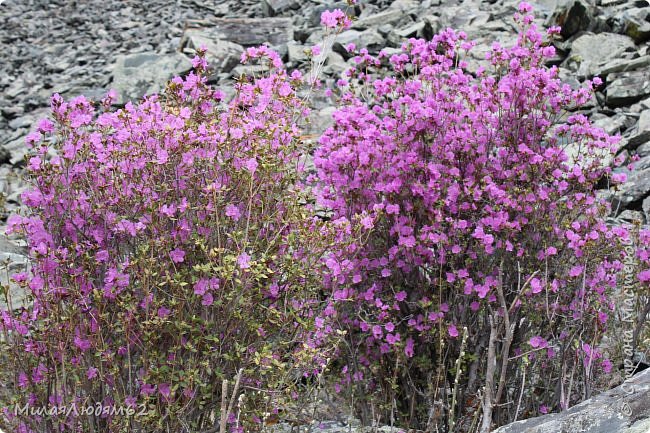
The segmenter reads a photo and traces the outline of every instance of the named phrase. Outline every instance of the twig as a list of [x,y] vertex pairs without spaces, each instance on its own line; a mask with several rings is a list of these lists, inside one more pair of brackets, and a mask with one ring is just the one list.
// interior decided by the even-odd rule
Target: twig
[[488,354],[486,374],[484,398],[483,401],[483,418],[480,433],[489,433],[491,428],[492,418],[494,378],[496,367],[496,350],[495,350],[497,334],[496,315],[489,316],[490,330],[490,335],[488,349]]
[[456,372],[454,381],[454,385],[452,393],[452,399],[450,407],[449,422],[449,430],[448,428],[449,433],[452,433],[455,425],[455,408],[458,389],[461,372],[462,368],[461,365],[461,361],[464,356],[468,333],[467,327],[463,327],[463,335],[461,343],[460,352],[455,365]]
[[[220,425],[219,430],[221,433],[225,432],[227,420],[227,402],[228,384],[228,380],[224,379],[222,383],[221,409],[220,414]],[[206,433],[211,433],[211,431],[207,431]]]

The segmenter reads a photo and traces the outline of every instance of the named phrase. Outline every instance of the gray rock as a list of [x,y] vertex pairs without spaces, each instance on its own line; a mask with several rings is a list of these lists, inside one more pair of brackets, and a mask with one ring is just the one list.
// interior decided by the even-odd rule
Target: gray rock
[[269,67],[265,65],[247,64],[245,65],[240,65],[234,68],[231,72],[231,76],[237,78],[243,76],[249,76],[258,77],[263,74],[269,71]]
[[195,50],[202,46],[207,47],[206,58],[210,67],[214,69],[215,73],[226,72],[230,72],[233,68],[239,64],[241,55],[245,48],[238,44],[225,40],[214,39],[210,33],[196,29],[190,29],[185,32],[181,41],[181,47]]
[[132,55],[120,56],[116,59],[113,71],[113,86],[118,92],[118,103],[124,103],[130,100],[135,101],[146,95],[159,92],[164,89],[166,82],[175,75],[183,74],[191,69],[191,62],[187,57],[179,53],[164,55],[153,53],[141,53]]
[[406,27],[394,30],[388,35],[387,39],[393,46],[398,47],[406,40],[413,37],[417,37],[424,29],[427,24],[423,21],[419,21],[421,22],[414,23]]
[[650,195],[643,200],[642,205],[643,213],[644,211],[645,219],[646,223],[650,222]]
[[320,135],[333,123],[332,114],[336,111],[336,107],[325,107],[313,115],[309,127],[311,135],[312,134]]
[[635,71],[613,74],[609,77],[610,83],[606,89],[606,101],[607,105],[615,107],[626,105],[638,101],[646,96],[650,95],[650,71]]
[[218,18],[209,20],[188,20],[187,24],[189,28],[199,28],[208,33],[210,38],[230,41],[243,46],[254,46],[261,45],[266,43],[272,46],[277,46],[285,44],[293,40],[293,27],[291,18]]
[[650,65],[650,55],[646,55],[637,58],[631,59],[616,59],[611,61],[600,68],[597,68],[596,75],[603,76],[607,75],[611,73],[631,71],[639,69],[646,68]]
[[295,0],[262,0],[262,11],[265,16],[273,16],[291,9],[296,9],[299,7],[299,3]]
[[491,18],[491,13],[479,10],[478,5],[474,8],[463,6],[448,6],[442,9],[440,16],[441,22],[443,28],[449,27],[466,31],[469,38],[478,37],[475,30],[486,24]]
[[640,145],[636,150],[636,152],[639,157],[643,157],[648,156],[650,155],[650,142]]
[[333,45],[332,49],[344,57],[349,57],[350,55],[345,48],[351,43],[355,45],[357,49],[363,48],[367,48],[372,52],[378,52],[383,46],[385,42],[384,38],[374,29],[370,29],[362,32],[355,30],[348,30],[343,32],[337,36]]
[[388,10],[364,17],[361,18],[353,22],[352,29],[362,30],[373,27],[377,27],[384,24],[389,24],[394,23],[398,21],[404,17],[403,12],[398,9],[388,9]]
[[636,171],[643,171],[649,168],[650,168],[650,157],[646,156],[641,158],[633,163],[634,169]]
[[627,148],[633,149],[646,142],[650,140],[650,109],[645,109],[647,110],[642,111],[640,115],[635,134],[629,138]]
[[21,94],[27,90],[24,80],[23,80],[18,79],[13,82],[9,88],[4,91],[5,96],[6,96],[11,99],[12,99]]
[[416,0],[395,0],[390,3],[389,9],[398,9],[406,13],[417,10],[420,6],[420,2]]
[[3,149],[4,151],[9,152],[10,158],[9,163],[14,166],[22,166],[24,162],[24,158],[28,151],[26,146],[24,137],[19,137],[21,138],[14,139],[4,144]]
[[599,4],[603,7],[607,7],[619,5],[624,3],[628,1],[626,0],[601,0]]
[[632,203],[638,202],[647,197],[650,193],[650,169],[646,168],[645,170],[636,170],[628,174],[628,179],[624,184],[620,185],[620,189],[616,194],[616,198],[623,206],[627,206]]
[[565,60],[565,64],[573,66],[574,71],[578,71],[578,75],[585,77],[592,76],[598,73],[602,66],[616,58],[620,58],[623,52],[635,49],[635,45],[633,40],[627,36],[609,33],[602,33],[598,34],[583,34],[573,41],[569,57]]
[[644,219],[644,214],[641,212],[627,209],[622,212],[615,218],[621,222],[630,223],[639,222],[643,223]]
[[590,120],[591,120],[594,125],[602,129],[610,135],[614,135],[621,131],[621,129],[625,126],[627,118],[625,115],[619,113],[611,117],[599,113],[599,114],[592,116]]
[[289,61],[295,63],[302,63],[307,61],[308,57],[305,46],[300,44],[295,43],[287,44],[288,56]]
[[650,431],[650,370],[646,370],[629,379],[619,386],[609,391],[604,392],[563,412],[551,414],[516,422],[495,430],[494,433],[646,433]]
[[568,38],[581,31],[586,31],[591,29],[594,24],[594,18],[592,8],[592,6],[584,0],[575,0],[569,2],[565,5],[557,10],[553,15],[552,20],[556,25],[560,25],[562,28],[561,33],[563,37]]
[[396,427],[383,426],[379,427],[361,427],[358,421],[354,420],[348,424],[336,421],[326,421],[314,422],[310,424],[296,428],[284,423],[273,426],[272,431],[274,433],[292,433],[296,432],[313,433],[405,433],[407,430]]
[[650,40],[650,22],[648,22],[648,17],[650,14],[650,8],[631,8],[626,11],[623,16],[625,34],[632,38],[638,43],[642,43]]
[[330,51],[327,56],[323,69],[323,73],[332,76],[339,76],[345,71],[349,68],[343,57],[339,54],[335,52]]

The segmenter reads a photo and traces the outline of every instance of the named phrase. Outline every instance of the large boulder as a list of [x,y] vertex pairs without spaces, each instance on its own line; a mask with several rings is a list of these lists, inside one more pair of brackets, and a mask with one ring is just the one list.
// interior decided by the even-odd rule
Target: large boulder
[[632,38],[638,43],[642,43],[648,41],[650,38],[650,23],[647,18],[650,16],[650,8],[646,7],[641,8],[631,8],[624,12],[623,18],[625,25],[625,33]]
[[241,54],[244,50],[244,47],[231,41],[216,39],[210,33],[200,29],[189,29],[185,31],[180,47],[195,50],[203,46],[206,50],[206,60],[215,73],[222,73],[229,72],[240,63]]
[[148,53],[138,53],[130,55],[118,56],[113,68],[113,81],[112,86],[118,93],[117,103],[123,104],[130,100],[135,101],[146,95],[162,91],[168,80],[174,76],[183,74],[191,69],[191,61],[185,56],[179,53],[166,54]]
[[573,65],[577,66],[576,70],[580,76],[592,76],[597,74],[602,66],[615,59],[620,59],[623,53],[629,50],[635,50],[635,45],[633,40],[627,36],[610,33],[603,33],[595,34],[587,33],[580,36],[573,41],[570,54],[566,61],[567,64]]
[[551,19],[551,23],[561,26],[561,33],[564,38],[568,38],[582,31],[587,31],[593,29],[595,25],[593,6],[588,2],[584,0],[576,0],[568,2],[556,10]]
[[631,104],[642,99],[650,94],[650,72],[646,70],[638,70],[640,71],[627,72],[611,74],[608,78],[609,83],[606,89],[606,104],[612,107],[617,107]]
[[631,136],[628,141],[628,148],[633,149],[646,142],[650,141],[650,109],[645,109],[647,110],[642,111],[639,118],[634,135]]
[[619,386],[611,390],[602,393],[571,408],[565,412],[551,414],[516,422],[498,429],[493,433],[650,433],[650,370],[646,370],[629,379]]

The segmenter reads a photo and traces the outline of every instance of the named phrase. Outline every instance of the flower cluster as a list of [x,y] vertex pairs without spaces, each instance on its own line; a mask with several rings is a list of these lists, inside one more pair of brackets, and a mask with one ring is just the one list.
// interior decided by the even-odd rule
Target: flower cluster
[[[65,101],[56,94],[51,103],[53,120],[43,120],[27,140],[33,151],[27,167],[34,187],[22,196],[31,213],[9,219],[9,232],[26,235],[33,264],[31,271],[13,276],[31,300],[23,309],[2,311],[2,352],[14,366],[2,369],[2,383],[11,385],[11,401],[2,401],[14,432],[152,431],[201,431],[214,426],[214,417],[225,416],[234,431],[253,430],[263,422],[263,414],[279,410],[291,398],[302,373],[321,369],[328,353],[325,345],[316,349],[308,344],[314,318],[321,309],[321,270],[327,269],[322,258],[332,243],[343,245],[353,237],[347,222],[327,223],[313,217],[300,184],[303,167],[302,157],[308,150],[294,121],[308,113],[296,95],[300,74],[287,75],[275,53],[263,47],[246,51],[244,60],[270,62],[272,72],[258,79],[238,83],[234,99],[226,104],[221,93],[206,84],[204,57],[198,56],[193,63],[196,69],[185,78],[173,78],[163,95],[154,95],[113,112],[110,95],[103,101],[106,111],[100,114],[84,96]],[[55,417],[25,414],[12,416],[11,406],[95,405],[145,408],[136,419],[102,414],[87,417],[68,412]],[[221,406],[223,380],[230,380],[242,371],[237,413],[214,414]]]
[[[399,54],[371,56],[364,49],[356,53],[356,65],[339,84],[340,107],[334,114],[334,125],[321,138],[315,157],[321,204],[331,209],[336,219],[363,215],[361,222],[372,231],[368,243],[351,253],[341,249],[330,257],[332,307],[322,319],[332,329],[344,328],[348,339],[339,387],[356,394],[356,402],[384,402],[384,421],[394,415],[410,425],[442,430],[457,421],[468,428],[477,411],[483,411],[484,420],[503,423],[546,408],[562,408],[576,402],[577,374],[588,379],[612,365],[596,348],[613,307],[610,297],[622,259],[618,239],[627,233],[604,224],[609,207],[594,193],[598,181],[611,175],[601,156],[611,154],[616,140],[597,128],[575,110],[592,96],[590,86],[575,91],[558,80],[557,69],[544,67],[544,60],[555,52],[536,29],[526,3],[514,17],[521,28],[517,42],[511,49],[494,44],[488,55],[490,66],[469,74],[464,56],[473,47],[462,32],[444,30],[430,41],[410,39]],[[518,395],[521,386],[536,391]],[[430,415],[440,403],[440,417]],[[467,348],[460,337],[466,332]]]
[[349,28],[351,25],[351,21],[346,13],[339,9],[336,9],[332,11],[326,11],[322,13],[321,18],[321,24],[325,27],[329,29],[333,29],[341,27],[344,28]]

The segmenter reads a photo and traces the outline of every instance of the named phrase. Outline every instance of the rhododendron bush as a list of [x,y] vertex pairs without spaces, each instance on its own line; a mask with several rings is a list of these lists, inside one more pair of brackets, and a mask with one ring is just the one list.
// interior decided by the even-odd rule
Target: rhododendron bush
[[[303,374],[317,374],[326,361],[328,347],[321,345],[316,353],[309,337],[315,315],[322,307],[320,269],[326,269],[323,256],[331,244],[344,245],[355,236],[344,220],[327,223],[313,217],[298,181],[302,176],[301,156],[308,151],[294,120],[307,114],[293,87],[301,82],[300,74],[286,75],[276,54],[265,48],[247,50],[243,60],[267,63],[272,70],[266,76],[238,83],[234,100],[226,105],[220,92],[206,85],[203,57],[194,58],[195,72],[170,82],[165,93],[100,115],[83,96],[66,102],[56,95],[52,99],[53,122],[45,119],[28,138],[34,152],[27,166],[35,187],[22,197],[32,213],[9,220],[10,232],[26,234],[34,264],[30,273],[13,276],[33,301],[26,308],[2,312],[3,352],[10,353],[11,366],[2,369],[3,383],[12,385],[10,400],[3,402],[11,431],[65,432],[198,431],[227,423],[229,431],[251,431],[260,426],[264,418],[293,399]],[[38,413],[38,408],[65,408],[53,415]],[[35,411],[18,413],[14,409],[28,406]],[[100,409],[90,415],[82,411],[90,406]],[[133,408],[135,413],[125,417],[124,408]],[[222,392],[223,380],[231,383]]]
[[333,272],[327,283],[331,289],[336,313],[325,316],[330,328],[347,331],[346,344],[342,347],[337,388],[350,396],[365,421],[394,422],[433,431],[488,431],[493,426],[545,412],[564,409],[590,395],[595,377],[612,369],[611,361],[597,349],[613,307],[610,297],[623,256],[619,240],[627,236],[626,230],[605,225],[609,205],[596,197],[596,183],[612,177],[603,157],[612,153],[616,142],[577,111],[592,96],[591,87],[599,84],[597,79],[576,91],[558,81],[556,69],[543,66],[555,50],[536,29],[528,5],[522,4],[515,18],[521,29],[516,44],[509,49],[494,44],[489,55],[489,66],[470,74],[463,58],[473,45],[462,32],[445,30],[430,41],[410,39],[399,54],[371,56],[364,49],[355,53],[357,67],[338,83],[340,107],[334,114],[334,124],[322,137],[315,158],[320,186],[318,199],[340,219],[367,213],[362,222],[372,233],[368,242],[350,258],[343,249],[329,265]]
[[[22,196],[30,212],[9,220],[9,232],[27,237],[32,268],[12,278],[28,294],[25,306],[13,305],[5,288],[8,309],[0,311],[0,384],[10,392],[0,395],[7,428],[20,432],[260,431],[277,413],[295,413],[314,383],[343,395],[365,423],[393,424],[435,432],[484,432],[510,421],[566,408],[589,396],[613,365],[600,343],[614,309],[612,298],[630,235],[625,228],[605,225],[610,206],[596,195],[595,186],[622,181],[606,167],[617,141],[591,125],[580,109],[600,83],[596,78],[577,91],[559,82],[557,69],[544,66],[555,50],[533,24],[529,6],[523,2],[514,18],[521,29],[515,45],[509,48],[493,45],[486,67],[470,68],[464,59],[473,46],[463,33],[447,29],[429,40],[408,39],[399,54],[372,56],[349,45],[356,65],[329,93],[339,100],[333,126],[323,134],[313,155],[317,172],[308,176],[302,168],[310,151],[299,126],[308,111],[298,89],[305,84],[307,97],[317,86],[317,71],[304,81],[300,72],[285,73],[280,58],[266,47],[248,49],[241,60],[265,63],[267,74],[238,81],[232,102],[206,83],[206,65],[201,49],[188,76],[171,80],[164,93],[113,111],[110,95],[97,106],[81,96],[66,102],[56,94],[52,100],[52,120],[43,120],[27,139],[32,149],[27,169],[34,188]],[[351,23],[342,11],[323,13],[330,49],[332,38]],[[648,231],[641,231],[638,280],[649,282]],[[315,219],[314,201],[328,210],[332,218]],[[53,414],[14,408],[63,408]]]

